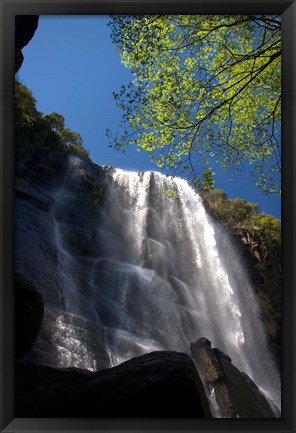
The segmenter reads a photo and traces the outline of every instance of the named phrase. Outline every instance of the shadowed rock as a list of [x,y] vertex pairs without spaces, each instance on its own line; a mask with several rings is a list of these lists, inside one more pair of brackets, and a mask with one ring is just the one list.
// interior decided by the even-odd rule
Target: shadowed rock
[[204,388],[191,358],[187,355],[179,352],[165,351],[149,353],[132,359],[116,367],[96,372],[78,369],[61,369],[31,364],[24,361],[18,362],[16,366],[16,417],[168,417],[195,417],[200,418],[211,417],[208,401],[205,395]]
[[15,334],[16,340],[15,350],[16,354],[16,358],[22,358],[33,346],[40,331],[44,312],[44,307],[42,295],[38,292],[37,288],[33,282],[21,276],[20,274],[16,273],[15,280],[15,324],[16,330]]
[[16,27],[15,36],[15,72],[19,72],[18,71],[23,63],[24,57],[21,50],[28,44],[33,37],[38,26],[39,15],[17,15],[15,18],[15,29]]

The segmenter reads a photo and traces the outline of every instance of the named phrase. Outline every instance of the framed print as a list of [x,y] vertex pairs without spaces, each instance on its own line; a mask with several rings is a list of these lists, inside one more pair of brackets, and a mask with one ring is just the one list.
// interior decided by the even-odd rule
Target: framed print
[[294,41],[295,1],[229,2],[110,1],[20,2],[1,0],[1,121],[1,431],[194,431],[291,432],[295,430],[294,402],[295,390],[294,359],[295,209],[295,45]]

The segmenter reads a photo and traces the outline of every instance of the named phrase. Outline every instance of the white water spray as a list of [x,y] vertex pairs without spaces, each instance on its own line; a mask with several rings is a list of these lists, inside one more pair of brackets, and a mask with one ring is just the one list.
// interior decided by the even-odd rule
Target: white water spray
[[[90,259],[87,281],[88,287],[82,294],[78,290],[79,282],[75,275],[75,260],[68,255],[63,243],[61,226],[55,225],[56,244],[60,252],[59,258],[63,263],[63,278],[72,284],[62,288],[65,299],[65,315],[74,314],[82,321],[89,321],[102,337],[111,367],[133,357],[156,350],[175,350],[189,353],[190,343],[201,337],[207,337],[213,345],[228,354],[239,369],[247,373],[280,408],[280,380],[274,363],[269,353],[258,306],[250,283],[237,254],[226,234],[211,220],[204,207],[201,199],[183,179],[172,179],[158,173],[141,173],[116,170],[109,178],[104,202],[101,207],[97,227],[97,233],[101,247],[100,255]],[[62,316],[57,327],[62,336],[64,329],[71,340],[76,354],[71,357],[68,350],[60,348],[60,366],[73,365],[84,368],[96,369],[97,364],[87,339],[87,333],[83,334],[80,328],[65,321]],[[84,343],[79,340],[82,333]]]

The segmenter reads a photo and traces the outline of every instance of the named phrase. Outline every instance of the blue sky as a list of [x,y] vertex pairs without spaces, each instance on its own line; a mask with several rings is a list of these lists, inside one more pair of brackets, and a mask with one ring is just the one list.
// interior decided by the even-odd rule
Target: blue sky
[[[23,51],[25,59],[17,77],[31,90],[37,102],[37,108],[45,114],[55,111],[63,115],[65,119],[65,126],[76,132],[82,136],[84,147],[90,151],[91,160],[100,165],[109,165],[129,170],[160,170],[150,162],[148,153],[138,152],[130,147],[124,154],[109,147],[105,132],[107,128],[115,131],[120,123],[122,112],[116,107],[112,92],[119,90],[121,84],[127,84],[132,79],[132,75],[121,63],[119,54],[115,49],[110,38],[110,31],[107,25],[108,16],[40,16],[39,25],[34,37]],[[249,178],[247,174],[243,174],[235,181],[229,180],[230,175],[226,173],[216,174],[216,187],[224,190],[229,198],[241,197],[248,201],[260,203],[260,211],[280,217],[280,197],[273,195],[263,195]]]

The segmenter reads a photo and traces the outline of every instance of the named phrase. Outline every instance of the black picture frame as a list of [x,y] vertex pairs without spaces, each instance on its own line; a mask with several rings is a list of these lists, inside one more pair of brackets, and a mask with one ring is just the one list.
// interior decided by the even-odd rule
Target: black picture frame
[[[74,0],[28,1],[0,0],[1,58],[0,92],[1,96],[1,154],[0,158],[1,170],[1,229],[0,233],[1,321],[1,387],[0,426],[2,432],[79,432],[143,431],[148,432],[180,431],[217,432],[277,432],[286,433],[295,431],[295,374],[294,370],[295,352],[295,320],[293,313],[295,306],[295,296],[294,292],[296,263],[295,258],[295,174],[296,164],[294,144],[295,140],[295,56],[296,8],[295,1],[277,0],[233,0],[225,2],[221,0],[209,1],[188,0],[183,2],[178,0],[90,1]],[[283,244],[283,327],[282,344],[283,348],[282,369],[282,418],[270,420],[236,419],[146,419],[139,418],[127,419],[46,419],[30,418],[22,419],[14,417],[14,160],[13,90],[14,86],[14,29],[15,15],[66,15],[119,14],[155,13],[218,14],[252,14],[282,14],[282,92],[283,96],[282,117],[283,168],[282,172],[283,194],[282,200]]]

